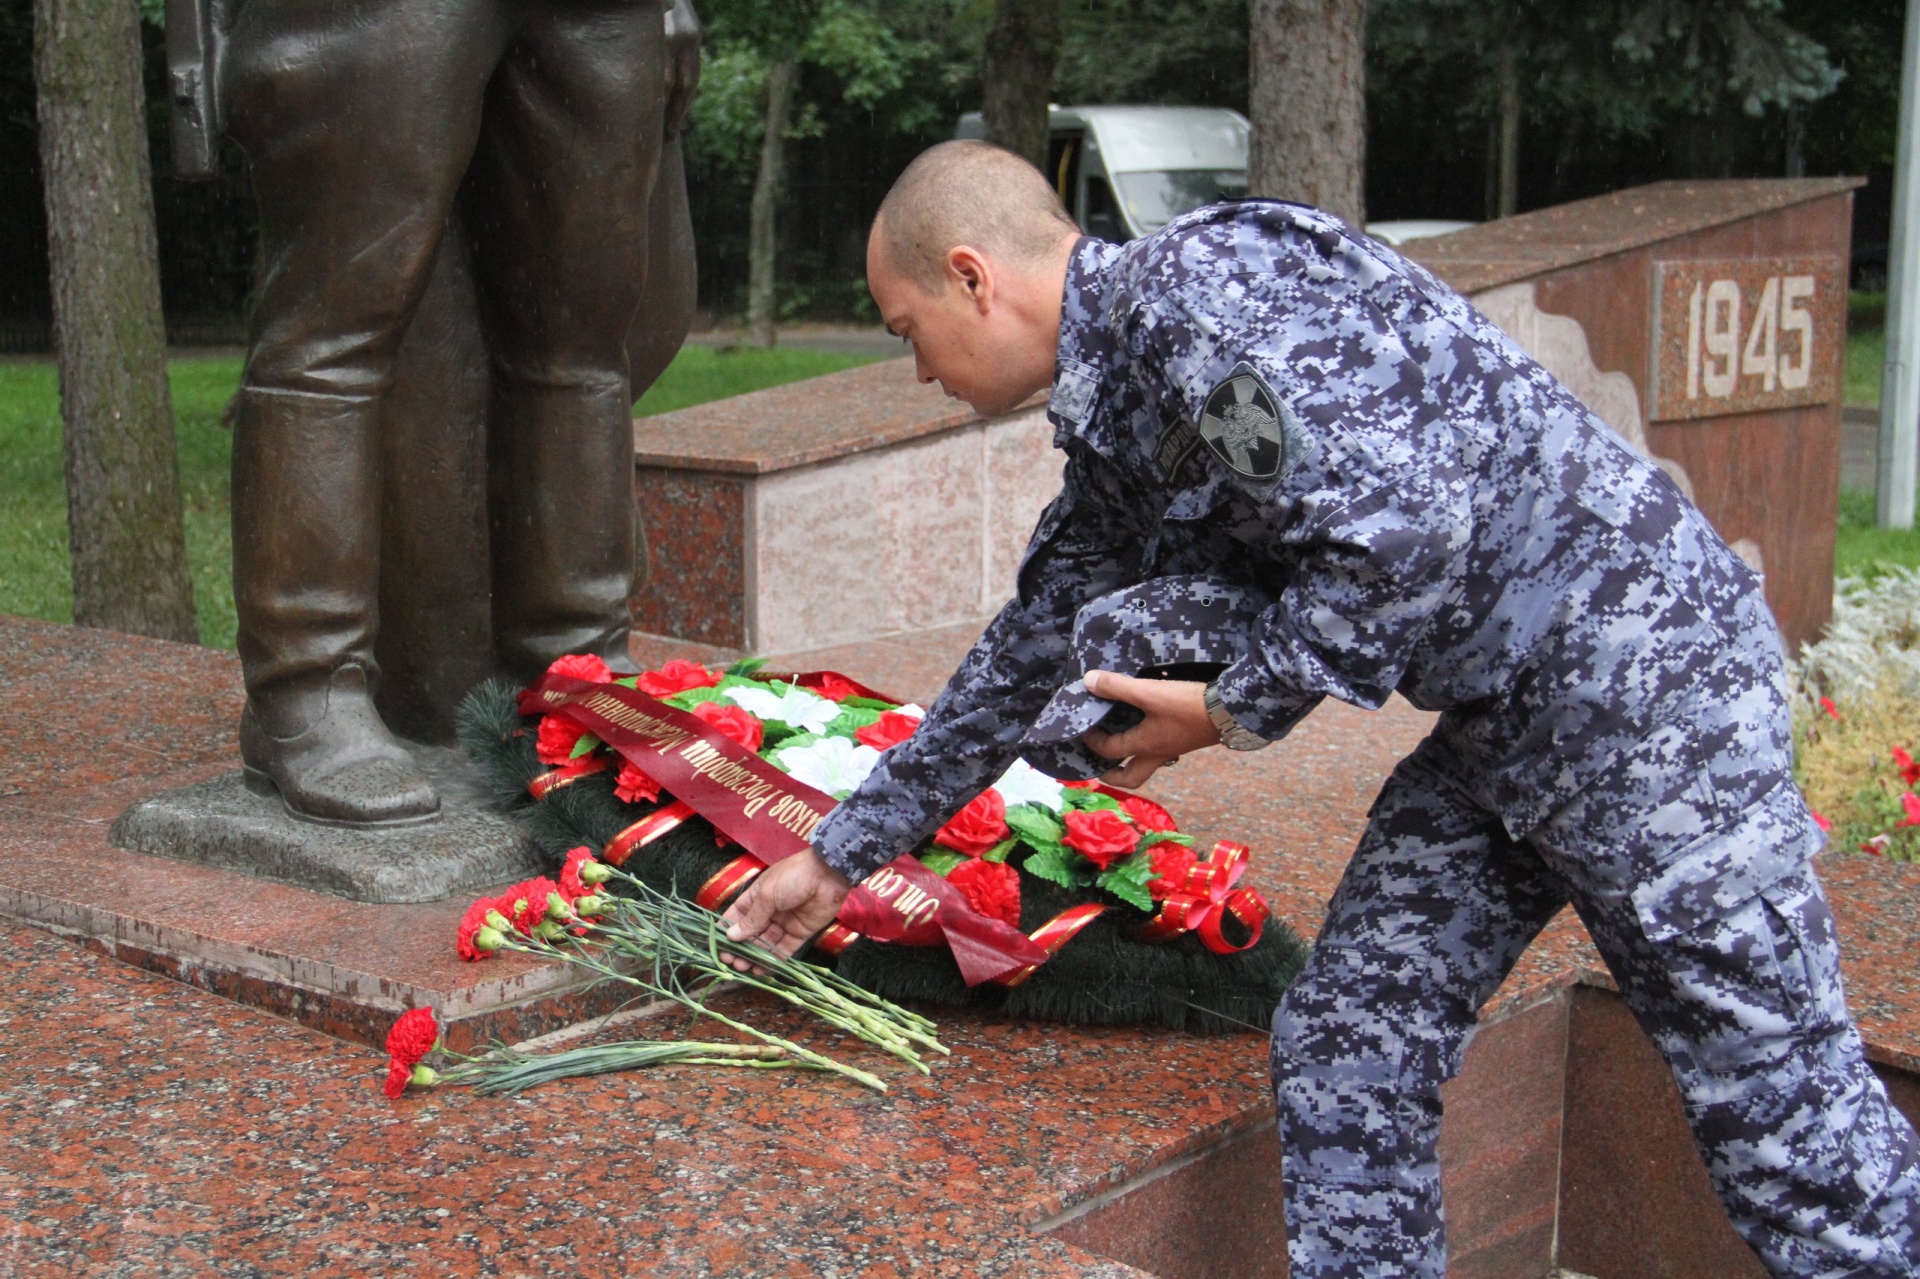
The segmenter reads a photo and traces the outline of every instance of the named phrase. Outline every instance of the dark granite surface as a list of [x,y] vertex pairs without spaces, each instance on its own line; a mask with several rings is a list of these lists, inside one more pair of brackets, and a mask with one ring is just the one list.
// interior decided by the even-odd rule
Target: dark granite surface
[[[970,407],[946,396],[938,384],[917,383],[912,358],[885,361],[636,420],[634,429],[637,466],[745,474],[764,474],[926,436],[980,420]],[[1037,395],[1023,409],[1045,402]]]
[[[681,1069],[561,1084],[512,1101],[449,1093],[383,1099],[378,1053],[120,963],[33,928],[6,929],[0,1017],[0,1201],[10,1228],[0,1247],[4,1273],[483,1273],[1115,1275],[1134,1273],[1025,1228],[1270,1120],[1262,1037],[1080,1029],[947,1015],[942,1030],[956,1052],[926,1079],[881,1061],[893,1091],[880,1098],[819,1077]],[[228,769],[239,685],[232,655],[9,619],[0,621],[0,704],[17,728],[0,806],[0,909],[51,903],[113,919],[125,932],[191,931],[212,951],[266,954],[300,974],[355,972],[382,1008],[479,997],[487,984],[542,981],[535,965],[458,965],[449,942],[459,903],[382,908],[105,848],[105,823],[136,794]],[[1200,838],[1239,838],[1257,849],[1252,879],[1295,926],[1313,931],[1381,778],[1424,732],[1430,718],[1398,702],[1378,714],[1325,706],[1283,744],[1255,756],[1193,755],[1151,789]],[[1835,854],[1822,862],[1841,925],[1850,991],[1878,1060],[1920,1065],[1920,990],[1908,974],[1920,920],[1920,869]],[[796,667],[831,665],[874,685],[925,701],[972,635],[960,628],[780,659]],[[1564,915],[1528,954],[1489,1012],[1501,1018],[1605,977],[1579,926]],[[872,1063],[878,1059],[753,1002],[754,1018]]]
[[1463,293],[1472,293],[1789,206],[1841,194],[1866,184],[1864,178],[1831,178],[1662,181],[1480,224],[1442,236],[1412,242],[1404,251]]

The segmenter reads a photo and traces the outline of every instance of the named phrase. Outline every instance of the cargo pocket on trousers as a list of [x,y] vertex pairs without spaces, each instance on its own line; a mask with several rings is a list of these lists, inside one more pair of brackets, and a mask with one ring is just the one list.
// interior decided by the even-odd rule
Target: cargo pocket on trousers
[[1631,893],[1640,929],[1666,973],[1664,1006],[1647,1009],[1676,1068],[1727,1076],[1722,1087],[1762,1089],[1767,1071],[1794,1058],[1798,1048],[1828,1034],[1844,1017],[1830,915],[1808,863],[1821,838],[1791,780],[1784,780],[1731,825],[1695,840]]

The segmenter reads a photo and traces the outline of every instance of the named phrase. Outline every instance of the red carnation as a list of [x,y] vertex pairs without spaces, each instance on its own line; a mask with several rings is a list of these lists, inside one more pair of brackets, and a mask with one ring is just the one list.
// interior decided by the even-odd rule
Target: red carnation
[[664,664],[661,668],[639,674],[637,684],[638,689],[656,698],[663,698],[687,690],[718,685],[722,674],[710,670],[702,664],[682,659],[675,659]]
[[1139,828],[1155,832],[1176,832],[1177,827],[1170,813],[1163,807],[1153,801],[1137,795],[1129,795],[1120,799],[1122,810],[1131,817]]
[[384,1091],[389,1098],[397,1098],[404,1093],[415,1066],[434,1048],[441,1036],[431,1008],[414,1008],[403,1013],[391,1028],[386,1040],[386,1047],[390,1057]]
[[1168,841],[1154,845],[1149,851],[1150,863],[1155,877],[1148,882],[1149,895],[1156,901],[1164,900],[1174,892],[1184,887],[1188,874],[1196,863],[1196,858],[1191,849],[1176,842]]
[[579,846],[569,851],[559,877],[560,893],[570,902],[579,897],[593,895],[598,891],[594,886],[586,884],[580,877],[580,870],[583,865],[597,860],[592,850],[586,846]]
[[615,781],[615,793],[617,798],[626,803],[655,802],[660,798],[661,785],[631,761],[624,761]]
[[975,798],[935,833],[934,841],[944,847],[976,858],[1008,837],[1011,832],[1005,820],[1006,808],[1003,797],[995,790],[989,789]]
[[971,858],[953,868],[947,877],[949,882],[960,888],[969,903],[983,916],[1001,920],[1013,927],[1019,927],[1021,906],[1018,871],[1004,863],[991,862],[978,858]]
[[406,1011],[396,1020],[386,1039],[386,1049],[394,1059],[403,1061],[409,1071],[431,1051],[441,1035],[431,1008],[414,1008]]
[[603,659],[593,654],[570,654],[557,659],[548,669],[549,674],[560,675],[593,682],[611,682],[615,676]]
[[399,1099],[404,1093],[411,1079],[412,1068],[404,1065],[396,1059],[388,1062],[388,1071],[384,1086],[385,1095],[390,1099]]
[[1818,812],[1810,810],[1812,818],[1818,827],[1824,832],[1831,832],[1833,828],[1833,823],[1827,818]]
[[500,910],[503,915],[507,913],[507,904],[495,897],[482,897],[470,904],[463,916],[459,926],[457,938],[457,951],[462,961],[473,962],[490,957],[491,952],[479,950],[474,944],[473,937],[481,928],[486,926],[485,917],[490,911]]
[[1824,696],[1818,699],[1821,710],[1837,722],[1843,722],[1843,717],[1836,707],[1832,699]]
[[1103,871],[1115,861],[1134,850],[1140,840],[1139,832],[1115,810],[1103,809],[1090,811],[1069,810],[1065,815],[1066,834],[1063,843],[1080,852]]
[[509,919],[517,931],[525,935],[531,935],[533,928],[545,919],[548,894],[560,892],[559,885],[549,878],[540,877],[516,883],[502,893],[495,906]]
[[856,740],[877,750],[885,750],[911,737],[920,725],[920,719],[893,711],[883,712],[876,723],[857,729],[854,734]]
[[549,714],[541,720],[538,731],[536,753],[541,762],[554,766],[562,766],[572,761],[574,751],[580,739],[587,731],[566,717],[558,714]]
[[837,673],[824,672],[810,690],[834,702],[844,701],[847,697],[856,695],[859,691],[852,682]]
[[748,750],[758,752],[764,738],[763,722],[743,708],[730,702],[711,701],[697,704],[691,712],[695,717],[711,725],[723,735]]

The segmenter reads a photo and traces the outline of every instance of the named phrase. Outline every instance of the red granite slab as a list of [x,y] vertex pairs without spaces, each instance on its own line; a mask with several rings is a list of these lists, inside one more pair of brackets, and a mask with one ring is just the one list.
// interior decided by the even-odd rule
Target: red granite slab
[[[936,434],[980,420],[970,407],[946,396],[938,384],[922,384],[916,380],[914,362],[910,358],[885,361],[636,420],[634,429],[637,466],[751,475],[764,474]],[[1020,408],[1044,402],[1038,395]]]
[[1866,184],[1863,178],[1692,180],[1662,181],[1507,217],[1410,244],[1403,252],[1425,265],[1460,292],[1469,294],[1614,254],[1846,192]]
[[[9,1228],[0,1248],[0,1271],[17,1276],[64,1274],[497,1274],[1098,1276],[1113,1279],[1137,1273],[1018,1228],[1019,1190],[976,1183],[945,1141],[855,1144],[821,1136],[814,1123],[824,1113],[863,1116],[877,1133],[930,1131],[953,1098],[943,1079],[878,1098],[811,1077],[682,1069],[604,1079],[511,1101],[451,1091],[388,1103],[379,1090],[381,1056],[90,954],[30,929],[0,933],[0,1053],[0,1199]],[[1006,1066],[1006,1054],[960,1037],[958,1050]],[[1097,1101],[1067,1087],[1053,1097],[1062,1106]],[[944,1068],[947,1075],[986,1075],[978,1063]],[[1102,1125],[1127,1125],[1123,1104]]]
[[[260,1272],[543,1273],[607,1268],[662,1274],[1134,1274],[1070,1245],[1074,1239],[1170,1276],[1231,1273],[1246,1252],[1278,1256],[1264,1040],[1255,1034],[1202,1038],[1153,1029],[1087,1029],[947,1015],[942,1028],[956,1052],[926,1079],[883,1061],[892,1092],[877,1098],[819,1077],[680,1070],[563,1084],[512,1102],[436,1093],[390,1105],[377,1093],[379,1054],[206,993],[208,970],[245,961],[283,965],[236,996],[297,992],[273,1010],[361,1039],[407,1002],[474,1008],[501,990],[493,1032],[516,1038],[594,1011],[539,983],[558,976],[504,959],[467,967],[450,960],[453,907],[368,907],[175,863],[149,865],[104,848],[105,820],[131,795],[225,766],[236,694],[231,655],[0,620],[0,707],[26,728],[25,750],[55,766],[14,770],[0,812],[0,907],[17,914],[61,908],[112,917],[104,948],[140,962],[186,938],[206,957],[173,966],[174,983],[30,929],[4,933],[0,1003],[0,1198],[16,1228],[4,1248],[11,1272],[202,1270],[241,1256]],[[1448,1088],[1443,1154],[1461,1274],[1495,1274],[1537,1260],[1580,1196],[1556,1161],[1572,1106],[1578,998],[1608,1000],[1598,959],[1575,922],[1563,916],[1528,954],[1490,1008],[1461,1078]],[[1257,848],[1253,878],[1295,926],[1312,933],[1384,774],[1425,733],[1431,718],[1397,702],[1378,714],[1324,706],[1282,745],[1250,757],[1210,751],[1186,759],[1151,788],[1200,838],[1239,838]],[[1836,855],[1822,865],[1840,917],[1850,991],[1879,1061],[1914,1061],[1920,1012],[1905,972],[1920,900],[1914,869]],[[779,665],[827,666],[926,702],[974,630],[953,628],[779,659]],[[1639,1103],[1658,1076],[1623,1087],[1583,1083],[1591,1101],[1577,1119],[1672,1144],[1671,1117]],[[86,711],[48,721],[64,681],[99,681],[102,670],[141,688],[86,695]],[[163,740],[175,704],[174,768],[134,768],[127,739]],[[75,781],[59,765],[72,734],[111,762]],[[838,1051],[859,1052],[758,1003],[755,1020]],[[1591,1018],[1585,1060],[1617,1073],[1621,1045]],[[1240,1235],[1209,1227],[1193,1196],[1225,1198]],[[301,1002],[326,991],[364,1011],[359,1022]],[[636,657],[725,656],[638,639]],[[1167,1240],[1207,1237],[1185,1264],[1166,1260]],[[1057,1240],[1031,1233],[1071,1213]]]

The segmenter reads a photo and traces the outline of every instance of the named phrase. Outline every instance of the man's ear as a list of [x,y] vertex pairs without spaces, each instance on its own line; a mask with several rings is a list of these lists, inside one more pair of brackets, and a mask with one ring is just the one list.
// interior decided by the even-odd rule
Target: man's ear
[[946,267],[950,284],[957,286],[973,307],[981,314],[986,314],[992,307],[997,285],[992,264],[981,252],[971,246],[962,244],[954,246],[947,252]]

